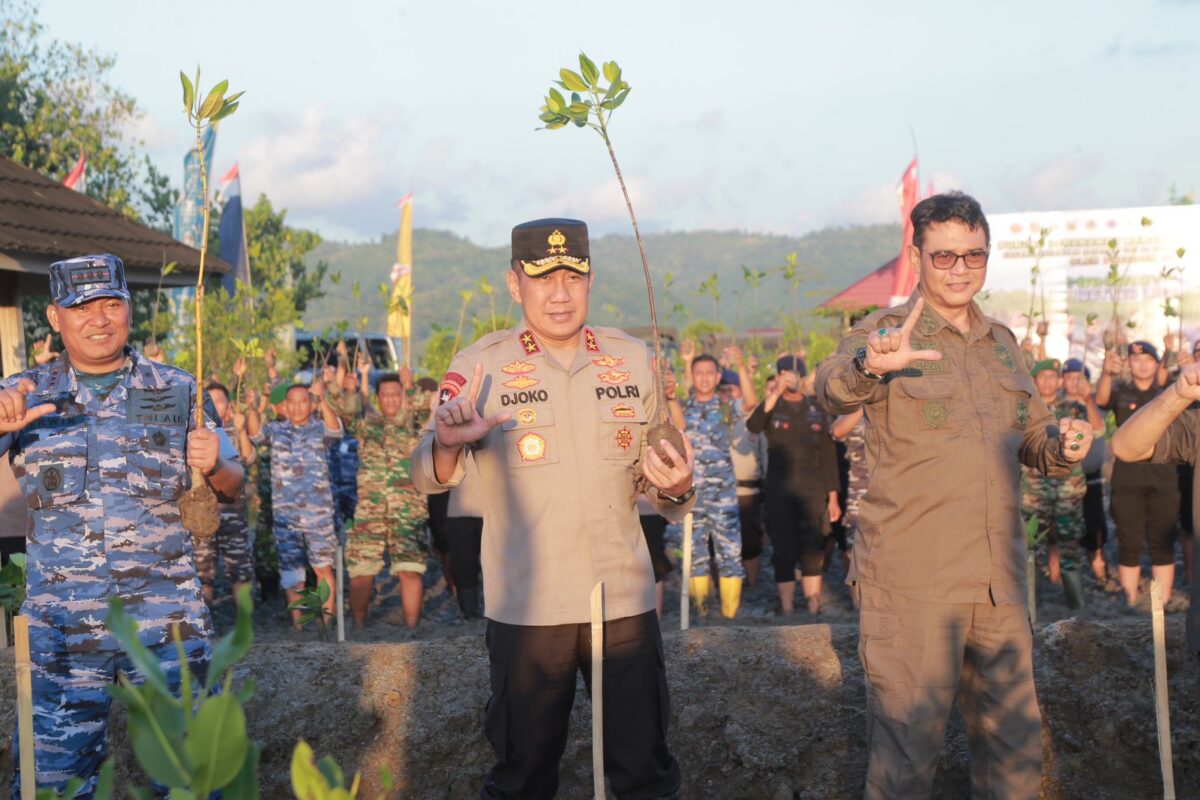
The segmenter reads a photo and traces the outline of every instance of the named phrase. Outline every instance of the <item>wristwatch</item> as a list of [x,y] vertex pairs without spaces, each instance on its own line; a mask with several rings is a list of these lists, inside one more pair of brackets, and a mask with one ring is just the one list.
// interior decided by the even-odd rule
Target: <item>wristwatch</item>
[[858,349],[853,360],[854,368],[863,376],[869,379],[876,380],[882,380],[882,376],[868,370],[865,363],[866,359],[866,347]]
[[681,506],[688,502],[696,493],[696,489],[694,485],[678,497],[671,496],[660,490],[657,492],[660,498],[671,502],[677,506]]

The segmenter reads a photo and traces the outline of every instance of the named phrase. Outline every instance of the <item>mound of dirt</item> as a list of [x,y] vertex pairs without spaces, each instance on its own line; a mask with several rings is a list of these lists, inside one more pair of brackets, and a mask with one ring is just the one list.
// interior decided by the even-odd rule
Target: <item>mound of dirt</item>
[[[685,774],[685,798],[860,798],[866,767],[863,678],[856,652],[857,626],[836,624],[752,628],[722,627],[667,633],[665,641],[672,700],[671,744]],[[248,709],[252,736],[264,746],[260,777],[263,798],[289,798],[288,766],[294,741],[303,737],[318,754],[332,754],[349,773],[362,771],[365,797],[376,796],[380,766],[388,766],[403,798],[465,798],[473,796],[493,757],[481,731],[488,684],[487,657],[481,637],[404,644],[336,644],[275,642],[257,645],[238,673],[253,676],[258,687]],[[1129,798],[1162,795],[1153,705],[1151,632],[1147,617],[1131,617],[1103,622],[1060,621],[1044,627],[1036,634],[1035,655],[1039,697],[1045,718],[1043,798]],[[1197,709],[1197,662],[1185,649],[1182,617],[1168,618],[1169,665],[1177,796],[1200,797],[1200,713]],[[563,760],[561,798],[591,797],[590,711],[581,685]],[[965,730],[956,713],[948,732],[934,796],[968,796]],[[11,731],[14,720],[12,655],[0,660],[1,728]],[[119,711],[114,722],[116,753],[126,780],[134,764]],[[0,751],[0,786],[6,791],[12,768],[7,736]]]

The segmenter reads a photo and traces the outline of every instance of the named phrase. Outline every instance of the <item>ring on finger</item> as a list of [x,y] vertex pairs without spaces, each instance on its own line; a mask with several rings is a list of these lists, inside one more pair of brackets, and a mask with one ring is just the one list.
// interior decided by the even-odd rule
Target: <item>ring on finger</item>
[[1080,444],[1078,443],[1073,443],[1070,445],[1070,449],[1074,451],[1078,451],[1080,448]]

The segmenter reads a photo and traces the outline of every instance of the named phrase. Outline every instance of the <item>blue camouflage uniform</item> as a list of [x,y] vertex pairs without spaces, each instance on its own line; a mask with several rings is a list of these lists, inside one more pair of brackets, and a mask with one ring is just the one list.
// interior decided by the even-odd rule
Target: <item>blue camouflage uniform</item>
[[358,499],[357,488],[357,480],[360,462],[357,438],[348,432],[338,440],[330,444],[328,454],[331,484],[333,493],[335,526],[339,539],[344,542],[346,525],[354,519]]
[[[170,629],[177,624],[190,665],[202,676],[208,658],[211,624],[194,566],[191,536],[182,525],[177,502],[187,488],[186,437],[195,422],[195,382],[187,372],[146,359],[129,347],[125,368],[112,377],[109,391],[100,391],[71,367],[67,356],[3,380],[0,387],[13,388],[24,377],[37,386],[28,397],[29,407],[52,402],[58,409],[16,433],[0,437],[0,454],[6,450],[29,509],[27,595],[22,611],[30,618],[35,751],[38,786],[60,786],[74,775],[91,779],[79,797],[91,797],[97,772],[106,755],[110,698],[105,690],[120,670],[140,680],[104,625],[109,597],[120,597],[138,626],[139,640],[160,658],[174,690],[178,688],[179,664]],[[236,458],[231,442],[223,437],[222,457]],[[210,404],[208,427],[222,435]],[[20,777],[14,774],[14,797]]]
[[298,427],[286,419],[267,422],[252,440],[255,444],[269,443],[271,454],[272,509],[281,583],[285,588],[294,588],[304,583],[306,562],[313,567],[333,567],[337,547],[330,476],[326,452],[327,444],[341,440],[344,431],[326,429],[322,421],[315,418]]
[[[735,476],[730,452],[736,426],[744,425],[744,416],[739,409],[740,403],[728,403],[715,396],[706,402],[690,397],[683,407],[686,433],[693,445],[695,454],[694,485],[696,489],[696,501],[693,510],[692,577],[700,577],[709,575],[709,543],[711,539],[719,576],[723,578],[743,578],[745,574],[741,559],[741,535]],[[680,528],[679,522],[672,527]]]

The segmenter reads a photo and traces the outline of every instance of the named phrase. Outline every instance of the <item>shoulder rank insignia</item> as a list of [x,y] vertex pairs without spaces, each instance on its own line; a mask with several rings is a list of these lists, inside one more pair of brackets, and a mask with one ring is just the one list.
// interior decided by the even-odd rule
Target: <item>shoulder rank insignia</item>
[[541,352],[541,348],[531,330],[526,329],[519,334],[519,341],[526,355],[533,355]]
[[627,403],[619,403],[611,406],[611,412],[615,418],[631,418],[636,416],[636,409],[631,405]]
[[622,357],[617,357],[610,354],[606,354],[592,360],[593,365],[604,368],[612,368],[622,366],[627,360]]
[[601,373],[597,376],[599,380],[606,384],[615,385],[623,383],[629,379],[630,373],[610,369]]
[[631,432],[628,428],[622,427],[615,435],[615,442],[618,447],[623,450],[629,449],[633,443],[633,437]]
[[600,353],[600,349],[594,332],[589,328],[584,328],[585,338],[585,347],[588,352]]
[[1016,408],[1016,422],[1018,427],[1023,428],[1027,426],[1029,419],[1029,401],[1023,398],[1017,401]]
[[522,375],[533,371],[537,368],[532,364],[518,360],[514,360],[501,367],[501,371],[506,374],[513,375]]
[[449,401],[457,396],[466,383],[466,379],[458,373],[452,372],[448,372],[444,378],[440,388],[439,401],[439,405]]
[[528,462],[544,460],[546,452],[546,441],[544,437],[539,434],[532,432],[528,432],[519,438],[516,445],[521,462]]
[[514,389],[521,390],[537,385],[541,382],[540,379],[533,378],[526,375],[520,375],[513,379],[505,382],[504,381],[503,386]]
[[921,333],[927,335],[931,335],[938,330],[938,324],[927,308],[923,308],[919,321],[918,326]]

